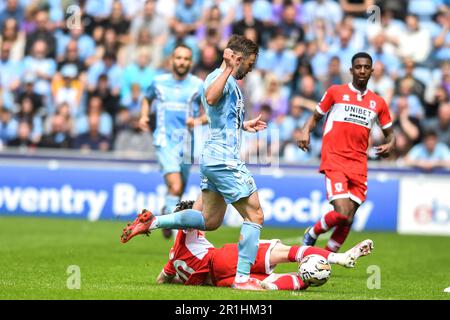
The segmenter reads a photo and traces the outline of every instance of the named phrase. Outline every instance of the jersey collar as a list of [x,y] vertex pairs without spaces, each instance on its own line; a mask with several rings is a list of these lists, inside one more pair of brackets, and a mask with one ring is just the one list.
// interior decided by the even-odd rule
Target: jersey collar
[[352,91],[356,93],[357,93],[357,99],[358,101],[362,101],[362,97],[366,95],[368,91],[367,87],[366,90],[362,93],[357,89],[355,88],[351,82],[350,83],[349,81],[348,86],[350,89]]

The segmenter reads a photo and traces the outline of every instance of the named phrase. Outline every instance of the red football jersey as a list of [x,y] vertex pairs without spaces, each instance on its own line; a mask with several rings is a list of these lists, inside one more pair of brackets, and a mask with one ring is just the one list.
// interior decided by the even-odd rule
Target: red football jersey
[[203,284],[209,273],[210,267],[211,254],[215,249],[213,245],[204,237],[204,232],[197,230],[190,229],[188,230],[179,230],[175,239],[174,244],[169,253],[169,260],[164,267],[164,271],[167,275],[174,276],[177,274],[187,285],[199,285]]
[[362,93],[350,83],[348,84],[331,86],[325,93],[316,108],[319,113],[323,115],[327,114],[323,135],[320,171],[331,170],[367,175],[367,153],[370,130],[377,121],[384,130],[392,125],[389,111],[384,99],[367,89]]

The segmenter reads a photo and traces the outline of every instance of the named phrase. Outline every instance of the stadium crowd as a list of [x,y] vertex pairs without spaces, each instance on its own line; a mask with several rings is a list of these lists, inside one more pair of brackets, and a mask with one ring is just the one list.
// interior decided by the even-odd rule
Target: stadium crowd
[[[450,0],[290,0],[78,0],[1,0],[0,5],[0,149],[9,147],[36,148],[68,148],[86,150],[137,152],[153,152],[150,133],[142,133],[138,128],[140,104],[144,91],[156,75],[170,69],[170,54],[177,43],[183,42],[193,49],[193,73],[203,79],[220,64],[225,44],[233,33],[246,35],[260,45],[260,53],[255,70],[241,83],[248,102],[245,109],[249,118],[261,114],[270,129],[247,138],[244,147],[246,155],[260,154],[263,149],[287,162],[299,163],[320,158],[322,125],[313,133],[310,152],[304,152],[297,147],[296,140],[304,123],[327,88],[332,85],[350,82],[351,56],[360,51],[367,51],[374,59],[374,72],[368,87],[384,98],[390,107],[396,135],[396,153],[389,160],[429,169],[438,166],[448,166],[450,159]],[[383,141],[381,129],[372,131],[371,144],[376,145]],[[369,159],[376,160],[374,155],[369,148]]]

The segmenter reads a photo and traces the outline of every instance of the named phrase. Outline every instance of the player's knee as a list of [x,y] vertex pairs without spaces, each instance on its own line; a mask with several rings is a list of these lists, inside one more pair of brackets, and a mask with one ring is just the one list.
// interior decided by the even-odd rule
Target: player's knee
[[214,219],[208,218],[210,219],[205,219],[205,225],[206,231],[213,231],[217,229],[221,226],[222,222],[223,221],[218,219]]

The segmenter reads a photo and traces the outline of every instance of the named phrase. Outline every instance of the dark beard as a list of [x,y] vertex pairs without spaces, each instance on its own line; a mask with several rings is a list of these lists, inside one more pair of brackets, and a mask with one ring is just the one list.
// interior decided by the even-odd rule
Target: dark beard
[[180,69],[179,68],[175,68],[174,66],[174,72],[175,72],[177,76],[182,77],[184,77],[187,73],[188,75],[189,69],[190,68],[186,68],[185,67],[184,72],[180,72]]

